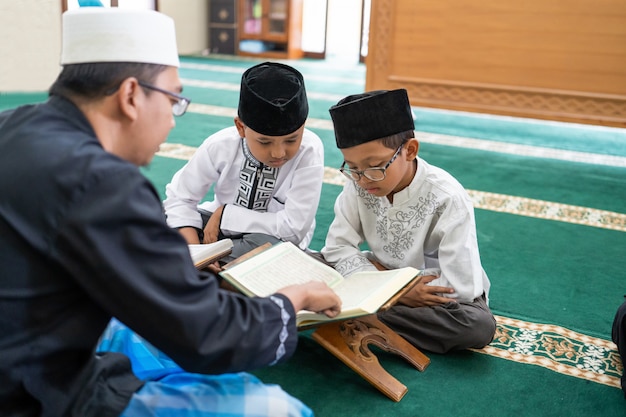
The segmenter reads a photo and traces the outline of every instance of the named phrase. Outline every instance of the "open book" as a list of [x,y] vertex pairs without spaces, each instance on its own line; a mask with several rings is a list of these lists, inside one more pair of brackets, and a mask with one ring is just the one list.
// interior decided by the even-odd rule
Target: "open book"
[[208,244],[188,244],[192,259],[196,268],[201,269],[227,255],[231,253],[233,247],[233,243],[231,239],[224,239]]
[[375,313],[393,297],[408,285],[413,284],[420,271],[411,267],[385,271],[357,272],[344,279],[336,270],[309,255],[290,242],[278,243],[255,255],[220,272],[222,277],[241,292],[249,296],[268,296],[289,285],[306,283],[313,280],[325,282],[332,288],[342,300],[342,312],[332,319],[324,315],[308,311],[298,312],[296,321],[299,328],[333,320],[340,320]]

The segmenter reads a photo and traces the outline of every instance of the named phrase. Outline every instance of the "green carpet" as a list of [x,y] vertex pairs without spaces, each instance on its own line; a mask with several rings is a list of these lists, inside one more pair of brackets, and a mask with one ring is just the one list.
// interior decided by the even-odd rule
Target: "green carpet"
[[[574,416],[626,416],[626,402],[618,386],[623,367],[610,337],[612,319],[626,288],[626,130],[420,108],[415,108],[421,157],[455,175],[469,191],[475,204],[479,243],[484,267],[493,283],[489,302],[499,321],[495,341],[485,349],[445,355],[428,354],[432,364],[423,372],[418,372],[400,358],[381,351],[378,355],[384,367],[410,390],[398,404],[390,400],[310,339],[310,332],[303,332],[296,355],[286,364],[255,371],[267,383],[277,383],[312,407],[317,416]],[[177,121],[177,125],[151,165],[142,169],[163,196],[165,185],[206,136],[231,124],[235,114],[241,73],[259,60],[215,56],[206,58],[183,57],[180,72],[186,95],[193,99],[189,112]],[[306,60],[288,61],[304,74],[311,109],[307,126],[321,136],[324,143],[327,170],[312,248],[320,249],[333,214],[333,204],[342,182],[336,171],[343,158],[335,146],[328,108],[346,95],[364,91],[365,69],[364,65],[339,66],[331,62]],[[0,110],[20,104],[45,100],[45,94],[0,94]]]

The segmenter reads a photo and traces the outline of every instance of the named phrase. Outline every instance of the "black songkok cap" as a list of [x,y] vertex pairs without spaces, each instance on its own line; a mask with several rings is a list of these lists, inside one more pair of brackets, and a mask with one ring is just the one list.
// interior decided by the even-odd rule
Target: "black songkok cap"
[[415,129],[414,121],[406,89],[398,89],[396,90],[378,90],[350,96],[343,99],[329,109],[330,114],[333,121],[337,147],[341,149],[350,147]]
[[289,134],[300,128],[305,122],[308,115],[308,104],[304,82],[302,74],[292,67],[278,63],[266,62],[252,67],[245,71],[242,77],[238,110],[238,115],[245,125],[257,132],[269,136],[281,136]]

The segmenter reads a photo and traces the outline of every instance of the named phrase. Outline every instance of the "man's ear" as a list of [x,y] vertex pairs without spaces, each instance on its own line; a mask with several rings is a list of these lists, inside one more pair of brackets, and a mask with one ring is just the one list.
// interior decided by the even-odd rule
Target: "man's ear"
[[410,161],[416,158],[418,154],[419,148],[419,141],[415,138],[411,138],[406,142],[405,147],[407,152],[406,155],[407,161]]
[[140,91],[141,87],[138,83],[137,79],[133,77],[129,77],[120,84],[118,91],[117,99],[120,111],[124,115],[133,121],[137,119],[139,114],[139,104],[141,103],[145,96],[141,95]]

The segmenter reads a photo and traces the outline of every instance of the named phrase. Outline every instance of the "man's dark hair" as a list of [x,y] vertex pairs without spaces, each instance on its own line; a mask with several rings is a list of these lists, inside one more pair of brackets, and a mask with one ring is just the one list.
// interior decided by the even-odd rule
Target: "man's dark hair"
[[54,83],[49,90],[49,96],[71,97],[76,96],[88,99],[97,99],[114,93],[125,79],[132,77],[147,83],[153,83],[157,76],[168,67],[164,65],[149,64],[141,63],[114,62],[110,63],[90,63],[65,65]]
[[415,137],[414,130],[406,131],[382,138],[381,141],[384,146],[391,149],[396,149],[402,144],[406,143],[410,139]]

